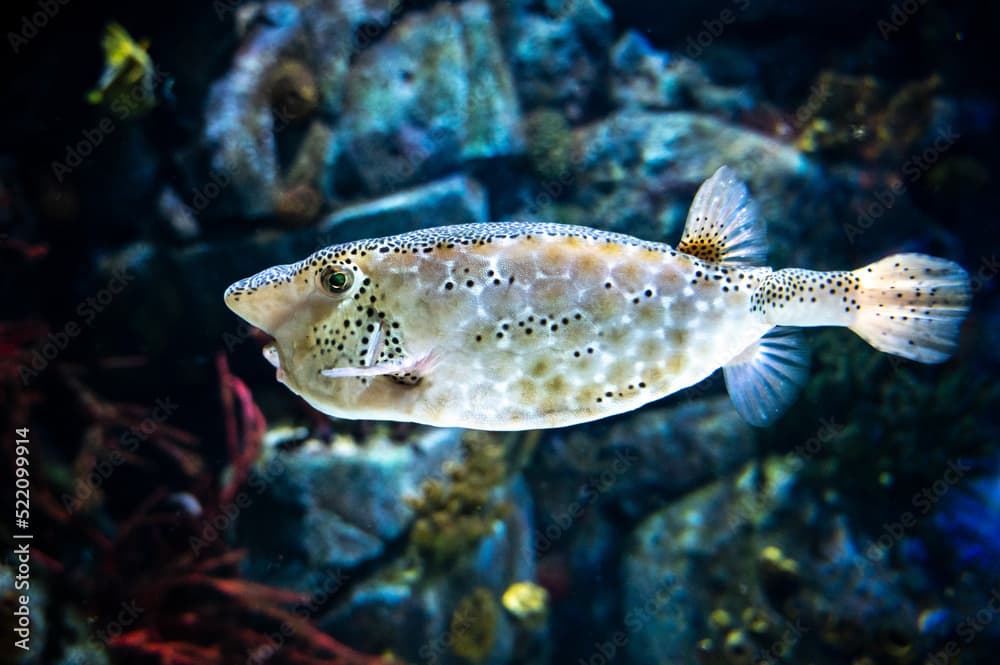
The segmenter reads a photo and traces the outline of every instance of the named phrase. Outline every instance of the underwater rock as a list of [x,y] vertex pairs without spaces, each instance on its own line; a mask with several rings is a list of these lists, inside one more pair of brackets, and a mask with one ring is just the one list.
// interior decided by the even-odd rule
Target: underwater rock
[[630,30],[623,35],[611,50],[611,99],[619,108],[629,109],[670,110],[695,109],[732,116],[753,106],[754,101],[748,90],[740,87],[727,87],[713,84],[696,61],[654,49],[640,33]]
[[[0,653],[0,662],[24,665],[38,665],[42,663],[106,665],[110,662],[106,648],[109,637],[109,626],[95,624],[94,616],[84,616],[75,604],[55,595],[46,580],[47,576],[38,565],[31,568],[29,589],[24,587],[24,571],[17,571],[17,556],[11,554],[7,559],[14,567],[0,563],[0,596],[3,600],[5,611],[9,612],[6,624],[8,642]],[[29,613],[30,622],[25,633],[17,632],[20,607],[26,607]],[[55,659],[45,654],[59,654],[59,658]],[[21,599],[26,599],[27,605],[21,605]]]
[[[124,280],[126,288],[117,290],[111,306],[101,309],[94,325],[101,331],[101,343],[111,344],[118,339],[119,348],[140,349],[152,358],[164,353],[173,358],[187,350],[223,347],[230,352],[248,337],[248,328],[219,305],[220,295],[234,278],[259,271],[263,266],[295,262],[326,246],[367,237],[390,235],[430,226],[487,221],[488,203],[483,189],[475,180],[462,176],[453,176],[399,193],[341,209],[312,228],[300,228],[281,233],[262,231],[236,240],[207,242],[180,249],[139,244],[125,247],[96,266],[92,282],[79,282],[82,296]],[[160,322],[154,326],[144,324],[151,319]]]
[[793,244],[810,228],[819,224],[819,219],[835,219],[829,190],[833,186],[818,166],[792,147],[755,132],[722,121],[708,115],[685,112],[642,112],[624,111],[574,131],[575,149],[568,181],[576,190],[571,202],[561,211],[542,210],[542,218],[572,221],[654,240],[677,242],[695,189],[721,165],[730,165],[746,182],[769,225],[769,238],[773,248],[776,241]]
[[272,3],[261,8],[261,19],[238,53],[228,74],[211,86],[206,103],[204,138],[211,155],[211,172],[225,174],[232,180],[238,211],[245,215],[258,216],[270,213],[280,179],[277,142],[274,135],[279,128],[271,108],[271,95],[267,86],[270,73],[281,64],[282,57],[293,49],[302,29],[301,11],[290,3]]
[[351,646],[371,652],[390,650],[408,662],[454,665],[476,662],[498,665],[509,663],[541,664],[547,662],[546,630],[525,626],[501,609],[502,595],[513,583],[534,580],[534,560],[529,556],[532,502],[523,480],[516,476],[499,489],[498,498],[512,506],[512,511],[494,521],[490,533],[460,559],[453,561],[445,574],[436,574],[424,569],[420,561],[405,557],[351,588],[348,597],[321,619],[320,625],[331,634],[349,636],[358,641]]
[[1000,579],[1000,534],[996,527],[1000,520],[1000,468],[995,467],[991,474],[970,480],[966,485],[949,493],[935,512],[933,520],[934,527],[954,554],[958,571],[979,570],[989,579]]
[[550,532],[565,532],[567,526],[557,526],[568,506],[578,503],[583,511],[592,506],[613,504],[616,510],[636,520],[660,507],[667,501],[733,472],[753,456],[755,449],[752,428],[742,421],[726,396],[705,397],[708,391],[721,386],[721,377],[704,382],[679,395],[683,402],[667,408],[647,408],[587,427],[554,432],[544,443],[531,468],[531,478],[540,484],[533,488],[540,515],[548,515],[550,519],[539,523],[539,539],[548,545],[539,555],[558,545],[555,538],[540,538]]
[[430,11],[408,13],[382,40],[360,55],[347,76],[343,115],[336,129],[342,138],[339,170],[354,171],[368,193],[383,193],[447,172],[466,160],[513,154],[520,150],[518,100],[487,2],[471,2],[455,5],[443,3]]
[[488,221],[488,203],[484,190],[475,180],[462,176],[453,176],[429,184],[343,208],[325,218],[318,226],[320,233],[329,233],[335,230],[346,231],[351,228],[362,228],[372,237],[402,233],[428,226],[444,225]]
[[[612,639],[622,601],[619,585],[591,582],[605,578],[618,565],[632,529],[641,519],[696,488],[730,474],[751,459],[755,450],[753,430],[739,417],[727,396],[712,395],[721,389],[721,377],[715,377],[680,394],[673,406],[646,408],[605,421],[553,432],[542,443],[527,473],[536,505],[532,554],[538,562],[540,580],[558,600],[553,604],[554,626],[588,625],[595,627],[592,636],[597,643]],[[577,643],[571,631],[553,636],[560,642],[570,641],[559,650],[567,660],[589,662],[594,642]]]
[[[228,72],[211,86],[207,97],[202,141],[209,153],[209,172],[197,181],[202,182],[226,178],[225,190],[212,207],[215,215],[274,216],[293,225],[313,219],[323,202],[320,192],[326,176],[326,161],[336,145],[329,120],[341,111],[350,60],[377,39],[393,19],[400,6],[390,0],[343,3],[329,0],[248,4],[232,14],[243,41]],[[316,120],[318,110],[323,110],[324,121]]]
[[578,121],[585,117],[604,95],[607,48],[610,44],[612,19],[610,10],[599,0],[555,0],[546,4],[547,14],[530,13],[515,5],[504,37],[520,99],[528,111],[542,106],[558,109],[572,121]]
[[397,0],[353,0],[349,3],[338,0],[297,0],[303,15],[303,23],[311,55],[310,61],[318,82],[324,111],[330,117],[334,117],[341,112],[347,75],[351,59],[384,37],[393,22],[403,10],[403,4]]
[[867,556],[856,546],[843,517],[825,513],[821,503],[796,481],[801,461],[795,458],[772,458],[699,490],[648,518],[637,531],[623,567],[625,594],[623,624],[629,640],[627,651],[638,662],[704,663],[755,662],[810,662],[823,653],[836,653],[846,661],[864,656],[875,662],[908,662],[925,648],[917,629],[918,609],[904,596],[900,579],[879,559]]
[[[266,576],[268,582],[308,591],[314,578],[321,578],[332,570],[347,571],[384,553],[386,545],[402,535],[415,516],[405,498],[416,493],[423,480],[440,474],[442,465],[457,454],[460,431],[443,430],[423,430],[409,445],[396,444],[379,434],[359,446],[348,440],[325,446],[316,442],[288,452],[272,451],[258,463],[256,482],[249,483],[259,494],[241,515],[238,527],[239,540],[250,550],[248,565],[250,576]],[[273,559],[284,560],[276,572]]]
[[611,50],[611,98],[619,107],[669,110],[681,108],[684,104],[683,90],[684,86],[670,67],[674,59],[667,53],[657,51],[637,32],[629,30],[620,39]]

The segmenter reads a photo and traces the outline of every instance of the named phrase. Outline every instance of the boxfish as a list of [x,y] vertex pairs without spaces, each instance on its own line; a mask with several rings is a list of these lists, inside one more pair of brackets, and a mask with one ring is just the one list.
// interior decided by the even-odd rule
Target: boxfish
[[918,253],[897,254],[851,271],[767,268],[765,226],[747,189],[730,168],[722,167],[697,190],[677,247],[580,226],[527,222],[476,223],[441,227],[329,246],[298,262],[272,267],[229,286],[224,301],[236,314],[274,338],[263,350],[280,381],[318,410],[336,418],[405,421],[437,426],[492,430],[519,430],[568,426],[626,412],[697,383],[721,368],[736,411],[753,426],[768,426],[790,406],[808,379],[809,355],[800,328],[818,326],[846,326],[878,350],[923,363],[939,363],[952,356],[972,297],[968,274],[955,262]]

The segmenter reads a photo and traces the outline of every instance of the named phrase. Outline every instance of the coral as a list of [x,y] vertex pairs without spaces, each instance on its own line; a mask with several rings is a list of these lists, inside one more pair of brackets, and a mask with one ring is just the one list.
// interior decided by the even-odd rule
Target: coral
[[499,617],[499,608],[492,591],[482,586],[474,589],[459,601],[451,616],[449,629],[450,647],[455,654],[474,663],[482,662],[493,651],[497,624]]
[[410,542],[433,569],[440,569],[452,562],[493,530],[495,521],[503,517],[510,508],[504,503],[495,503],[491,497],[493,490],[507,477],[508,471],[503,440],[498,436],[481,432],[467,432],[463,438],[464,460],[460,463],[447,465],[447,482],[431,479],[423,484],[420,496],[409,501],[417,516],[410,534]]
[[[697,648],[707,665],[738,665],[746,663],[822,662],[834,653],[841,662],[849,662],[902,663],[919,654],[929,654],[930,642],[916,632],[918,605],[906,595],[904,580],[883,561],[866,557],[842,519],[827,513],[793,460],[773,458],[688,495],[647,520],[636,532],[636,546],[626,557],[626,585],[628,607],[647,606],[653,615],[636,633],[629,645],[633,658],[674,662]],[[667,580],[668,588],[651,589],[654,580]],[[730,581],[740,579],[737,589]]]
[[854,77],[827,70],[821,73],[812,87],[813,95],[804,108],[809,111],[808,118],[800,118],[801,130],[796,141],[797,147],[807,153],[821,153],[827,156],[860,158],[866,162],[900,158],[911,152],[918,142],[926,136],[933,119],[935,94],[941,85],[940,77],[932,76],[925,80],[909,83],[888,98],[882,85],[873,76]]
[[[824,331],[810,336],[814,351],[813,374],[793,417],[788,421],[779,441],[776,432],[760,432],[764,446],[782,453],[815,437],[817,425],[824,421],[835,423],[835,445],[823,445],[807,456],[803,471],[805,482],[850,502],[849,512],[858,527],[878,535],[884,522],[896,520],[902,506],[914,507],[913,497],[939,480],[951,461],[992,458],[992,443],[1000,433],[995,419],[985,416],[1000,399],[1000,388],[968,364],[960,364],[948,373],[891,356],[872,352],[862,341],[849,337],[845,339],[842,331]],[[969,479],[988,469],[970,468]]]
[[995,467],[989,475],[969,482],[965,487],[959,488],[944,497],[934,516],[934,529],[942,534],[952,550],[959,569],[966,570],[971,567],[981,571],[991,578],[1000,577],[1000,534],[996,527],[1000,520],[1000,468]]
[[[383,559],[373,573],[350,585],[322,621],[322,625],[335,634],[358,635],[357,648],[374,653],[390,649],[404,659],[416,663],[438,662],[444,665],[455,665],[467,661],[450,650],[452,614],[475,586],[488,589],[494,599],[517,582],[535,579],[534,559],[526,554],[533,535],[532,500],[524,481],[515,476],[496,488],[494,496],[511,506],[510,512],[493,523],[490,533],[470,546],[464,555],[451,561],[446,570],[430,570],[415,547],[395,548],[396,557]],[[498,665],[505,663],[540,665],[551,662],[543,657],[552,644],[547,624],[537,628],[526,625],[504,611],[499,611],[494,630],[494,645],[486,662]],[[440,436],[456,436],[458,430],[432,430]],[[459,453],[457,440],[448,457],[455,459]]]
[[513,584],[504,592],[501,599],[504,608],[525,625],[531,628],[540,628],[546,620],[549,608],[549,596],[546,589],[531,581],[521,581]]
[[[229,548],[224,533],[235,509],[247,501],[244,489],[250,468],[259,453],[265,422],[247,386],[230,372],[223,355],[216,362],[228,469],[220,478],[210,474],[198,438],[165,420],[171,414],[169,399],[152,408],[107,400],[85,383],[83,373],[57,361],[47,371],[46,380],[59,389],[46,393],[47,397],[60,396],[63,411],[82,421],[79,450],[71,470],[64,470],[53,444],[51,426],[37,426],[31,405],[20,415],[31,427],[33,527],[38,545],[32,547],[32,593],[40,600],[46,587],[51,621],[46,650],[64,643],[66,652],[100,663],[106,650],[117,662],[145,662],[163,665],[226,665],[251,659],[291,665],[376,665],[392,659],[360,654],[318,629],[300,609],[311,600],[307,595],[244,580],[238,571],[245,552]],[[157,470],[155,485],[134,487],[142,499],[122,516],[108,506],[112,479],[119,494],[129,475],[129,471]],[[88,617],[86,628],[75,618],[77,612]],[[278,644],[274,634],[288,635]]]

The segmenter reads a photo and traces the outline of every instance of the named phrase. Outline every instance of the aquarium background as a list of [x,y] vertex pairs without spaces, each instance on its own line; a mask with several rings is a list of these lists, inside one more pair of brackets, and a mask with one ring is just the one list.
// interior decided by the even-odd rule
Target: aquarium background
[[[2,662],[63,663],[759,664],[960,664],[996,662],[1000,638],[1000,477],[996,333],[998,329],[997,8],[991,3],[908,0],[866,2],[532,0],[398,3],[392,0],[188,1],[153,3],[41,0],[3,4],[3,103],[0,109],[0,416],[4,471]],[[472,220],[539,220],[581,224],[674,243],[697,185],[724,163],[746,180],[768,223],[771,266],[850,269],[897,251],[921,251],[960,261],[972,277],[973,305],[954,359],[928,367],[880,354],[845,330],[811,330],[812,374],[803,396],[775,426],[755,431],[736,416],[719,376],[632,413],[576,428],[502,435],[327,419],[280,386],[260,353],[266,339],[224,308],[221,292],[239,278],[338,242]],[[13,488],[17,478],[30,477],[30,514],[20,523]],[[110,23],[122,26],[110,53],[101,48]]]

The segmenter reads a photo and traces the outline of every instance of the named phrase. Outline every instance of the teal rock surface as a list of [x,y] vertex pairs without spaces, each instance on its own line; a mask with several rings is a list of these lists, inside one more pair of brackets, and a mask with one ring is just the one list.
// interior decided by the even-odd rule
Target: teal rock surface
[[472,2],[455,6],[442,4],[430,11],[408,14],[380,41],[360,55],[347,79],[343,118],[336,128],[342,138],[341,169],[355,172],[368,193],[384,193],[455,168],[466,160],[510,155],[520,151],[519,104],[488,3]]

